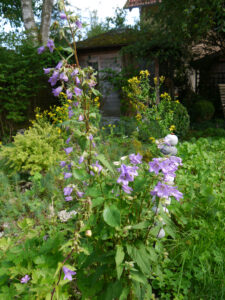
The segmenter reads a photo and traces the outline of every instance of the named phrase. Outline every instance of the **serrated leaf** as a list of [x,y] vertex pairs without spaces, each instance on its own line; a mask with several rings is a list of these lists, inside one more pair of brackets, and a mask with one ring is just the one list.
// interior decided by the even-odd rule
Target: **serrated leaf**
[[151,270],[151,265],[150,256],[146,250],[144,244],[142,245],[140,245],[139,248],[134,247],[136,246],[131,245],[127,245],[127,250],[129,255],[132,259],[139,267],[141,271],[145,274],[150,274]]
[[122,263],[124,259],[125,255],[124,250],[123,252],[123,247],[121,245],[117,245],[116,248],[117,248],[116,253],[115,259],[116,263],[117,277],[119,280],[121,276],[123,271],[123,266],[121,266]]
[[130,273],[130,275],[131,279],[137,282],[141,283],[145,285],[147,285],[148,281],[147,283],[147,279],[144,275],[144,274],[138,271],[131,270]]
[[144,229],[148,227],[150,223],[149,221],[144,221],[139,223],[135,225],[133,225],[132,224],[131,229],[138,229],[136,230],[140,229]]
[[104,220],[109,226],[114,227],[119,227],[120,225],[120,212],[118,208],[114,205],[110,205],[112,206],[106,206],[103,212],[103,218]]
[[100,161],[110,172],[114,173],[113,169],[110,164],[106,159],[104,155],[101,154],[97,156],[96,159]]

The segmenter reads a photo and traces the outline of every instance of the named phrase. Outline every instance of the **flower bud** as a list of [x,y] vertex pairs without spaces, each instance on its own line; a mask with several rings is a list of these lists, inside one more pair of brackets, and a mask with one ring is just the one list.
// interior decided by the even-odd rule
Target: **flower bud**
[[92,231],[91,230],[87,230],[85,233],[85,234],[87,237],[91,237],[92,235]]

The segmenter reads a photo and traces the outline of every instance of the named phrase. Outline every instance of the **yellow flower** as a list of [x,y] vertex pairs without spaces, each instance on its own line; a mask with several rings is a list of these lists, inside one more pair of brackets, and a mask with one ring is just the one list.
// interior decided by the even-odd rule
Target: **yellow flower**
[[60,135],[61,133],[61,129],[59,127],[58,132]]
[[175,125],[171,125],[169,129],[170,131],[174,131],[176,128],[176,126]]
[[140,70],[140,75],[142,75],[148,77],[150,74],[148,70],[142,70],[141,72]]
[[139,122],[142,118],[141,113],[140,115],[139,112],[136,116],[136,118]]
[[156,77],[154,77],[154,84],[157,85],[158,85],[158,78]]
[[113,129],[114,128],[117,126],[113,125]]
[[102,127],[102,130],[105,130],[105,127]]
[[165,81],[165,77],[164,76],[160,76],[160,78],[159,78],[161,83],[163,83]]
[[113,125],[109,124],[108,127],[111,127]]
[[177,103],[180,103],[179,100],[174,101]]
[[149,141],[150,140],[153,142],[155,142],[155,138],[153,137],[149,137]]
[[2,141],[0,141],[0,147],[2,145]]
[[39,118],[39,114],[36,114],[36,118]]

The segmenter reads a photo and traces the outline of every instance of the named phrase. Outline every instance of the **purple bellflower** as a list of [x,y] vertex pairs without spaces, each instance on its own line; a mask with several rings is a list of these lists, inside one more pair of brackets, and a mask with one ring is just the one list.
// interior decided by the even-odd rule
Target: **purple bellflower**
[[77,196],[80,198],[82,198],[84,194],[84,192],[77,191]]
[[45,50],[45,46],[40,46],[42,47],[39,47],[37,51],[39,53],[37,54],[42,54]]
[[129,157],[131,163],[135,165],[137,164],[141,164],[142,162],[142,155],[141,155],[138,153],[137,155],[133,154],[130,154]]
[[81,82],[79,78],[80,77],[75,77],[75,81],[78,86]]
[[68,179],[68,178],[72,177],[72,173],[64,173],[64,179]]
[[80,88],[76,87],[75,86],[74,91],[76,95],[77,96],[81,96],[82,94],[82,90]]
[[20,282],[23,283],[27,283],[30,279],[29,275],[25,275],[21,280]]
[[43,68],[44,72],[44,74],[49,74],[52,69],[50,68]]
[[52,90],[53,95],[56,97],[58,97],[60,93],[61,93],[63,88],[61,87],[63,86],[61,86],[57,87],[57,88]]
[[123,184],[122,187],[123,191],[128,194],[129,194],[134,190],[132,188],[127,185]]
[[59,77],[61,81],[62,80],[66,82],[68,81],[68,78],[66,74],[65,73],[61,73]]
[[65,196],[65,201],[72,201],[73,199],[73,197],[71,196],[67,196],[66,198]]
[[66,140],[66,144],[69,144],[70,140],[71,142],[71,137],[67,137],[69,138]]
[[71,153],[73,151],[73,147],[67,147],[69,148],[64,148],[64,150],[67,155]]
[[72,77],[77,75],[79,73],[79,69],[76,68],[76,70],[75,68],[71,74]]
[[49,39],[47,43],[47,47],[48,47],[50,52],[52,53],[53,52],[55,47],[54,42],[53,40]]
[[57,85],[56,84],[59,78],[59,72],[58,71],[54,71],[52,75],[49,79],[48,82],[51,83],[51,86]]
[[73,187],[65,187],[64,190],[64,196],[70,196],[73,190]]
[[64,278],[64,280],[69,279],[67,280],[72,281],[72,275],[76,275],[76,272],[72,271],[66,267],[65,266],[62,268],[65,275]]
[[62,68],[63,64],[62,60],[61,62],[60,60],[59,62],[55,68],[56,69],[58,70]]
[[66,14],[63,12],[60,13],[60,17],[62,20],[66,20],[67,18]]
[[80,164],[84,161],[84,157],[82,156],[80,156],[79,160],[79,164]]
[[137,171],[138,167],[134,166],[127,166],[123,164],[122,163],[121,168],[116,169],[119,171],[117,172],[121,172],[120,176],[117,181],[117,183],[122,183],[122,185],[128,185],[128,183],[134,181],[134,177],[139,175],[138,174]]
[[66,91],[67,98],[71,100],[73,96],[73,94],[68,88]]
[[82,29],[82,21],[81,23],[78,19],[75,23],[78,28],[78,29]]
[[61,167],[65,167],[66,166],[66,162],[65,161],[61,161],[60,164]]
[[74,114],[75,113],[71,110],[70,111],[69,109],[68,114],[70,120]]

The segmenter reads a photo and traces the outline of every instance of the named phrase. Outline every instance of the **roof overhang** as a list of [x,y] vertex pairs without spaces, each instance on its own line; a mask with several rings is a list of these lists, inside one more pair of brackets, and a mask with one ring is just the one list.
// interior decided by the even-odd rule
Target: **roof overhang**
[[163,1],[161,0],[127,0],[127,1],[124,7],[126,9],[130,9],[139,7],[155,5],[160,3]]

